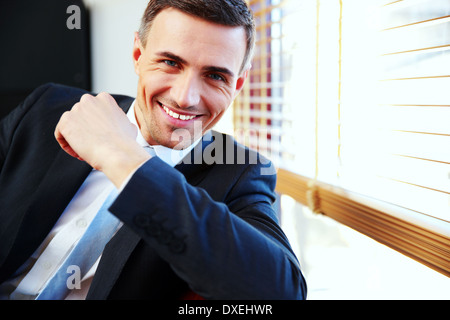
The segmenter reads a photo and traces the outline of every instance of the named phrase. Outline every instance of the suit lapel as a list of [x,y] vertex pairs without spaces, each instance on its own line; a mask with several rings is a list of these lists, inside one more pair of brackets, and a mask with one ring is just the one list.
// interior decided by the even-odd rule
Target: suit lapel
[[57,154],[52,164],[47,171],[45,176],[37,188],[30,206],[23,216],[15,234],[8,234],[16,240],[11,242],[11,246],[5,262],[0,271],[0,275],[9,275],[19,268],[31,255],[42,242],[49,233],[63,211],[85,179],[91,170],[90,166],[69,156],[61,149]]
[[[30,205],[21,217],[17,217],[18,223],[15,224],[15,230],[11,230],[3,235],[4,239],[0,237],[0,241],[3,245],[0,254],[0,282],[16,271],[33,253],[47,236],[58,219],[91,171],[92,169],[89,165],[72,157],[65,153],[61,148],[54,154],[48,154],[45,156],[54,156],[54,159],[41,182],[38,186],[30,201]],[[117,96],[117,100],[120,107],[126,112],[134,99],[123,96]]]
[[124,225],[111,240],[107,244],[103,253],[86,299],[105,300],[111,291],[128,259],[141,239],[141,238],[125,225]]
[[212,132],[208,131],[202,138],[202,139],[194,148],[189,154],[185,156],[179,164],[175,166],[175,169],[179,170],[185,177],[188,182],[192,185],[198,185],[205,177],[207,173],[207,169],[211,164],[206,163],[204,155],[205,149],[209,146],[214,142],[214,136]]

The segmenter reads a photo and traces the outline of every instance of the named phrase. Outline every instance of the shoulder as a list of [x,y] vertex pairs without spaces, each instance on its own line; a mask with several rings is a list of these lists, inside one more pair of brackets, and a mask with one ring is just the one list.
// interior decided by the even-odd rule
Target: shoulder
[[[241,165],[247,169],[245,170],[256,169],[260,170],[263,175],[277,175],[271,160],[266,157],[259,152],[244,145],[238,142],[233,136],[215,131],[211,131],[211,139],[214,144],[214,160],[219,163],[235,165]],[[210,154],[207,152],[203,155],[207,158]]]
[[[78,88],[55,83],[47,83],[36,88],[20,105],[15,108],[5,117],[0,122],[0,143],[9,141],[17,130],[24,132],[37,133],[44,133],[50,136],[53,135],[53,131],[62,114],[72,108],[74,104],[78,102],[83,94],[96,94],[89,91]],[[112,95],[125,112],[128,109],[134,98],[121,95]]]
[[58,84],[52,83],[48,83],[38,87],[32,91],[20,105],[13,110],[10,116],[19,116],[20,118],[31,112],[37,112],[47,114],[48,111],[54,111],[61,108],[68,109],[71,107],[70,103],[80,98],[83,94],[88,93],[88,91],[81,89]]
[[[73,87],[55,83],[48,83],[38,87],[29,95],[25,101],[29,103],[38,102],[39,100],[43,100],[53,102],[53,104],[57,104],[62,101],[78,101],[85,94],[90,94],[94,95],[98,94],[81,88]],[[133,100],[135,99],[125,95],[113,94],[111,95],[119,102]]]
[[[36,112],[41,115],[51,116],[54,115],[58,116],[64,112],[70,110],[75,103],[77,103],[84,94],[90,94],[95,95],[97,94],[87,90],[75,87],[54,83],[47,83],[36,88],[18,107],[13,110],[12,115],[21,118],[30,112],[34,113]],[[134,98],[123,95],[112,95],[123,109],[127,109],[134,99]]]
[[256,190],[259,192],[272,194],[275,188],[276,182],[276,170],[272,161],[258,152],[238,142],[235,138],[230,135],[214,131],[209,131],[203,138],[202,155],[203,170],[213,174],[209,176],[215,185],[220,180],[224,185],[227,181],[228,192],[236,190],[237,186],[241,186],[242,191]]
[[44,99],[59,100],[77,98],[81,97],[83,94],[90,93],[87,90],[55,83],[48,83],[38,87],[28,96],[27,100],[37,100]]

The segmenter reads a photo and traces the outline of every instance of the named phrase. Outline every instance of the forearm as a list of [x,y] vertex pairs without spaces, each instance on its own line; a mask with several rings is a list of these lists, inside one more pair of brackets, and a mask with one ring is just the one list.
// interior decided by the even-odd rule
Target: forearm
[[206,298],[221,299],[295,299],[303,297],[303,280],[296,261],[276,224],[263,212],[270,209],[270,204],[266,202],[249,203],[241,208],[237,201],[232,213],[227,205],[213,200],[203,189],[190,186],[181,174],[175,170],[163,165],[161,161],[154,159],[147,163],[138,170],[110,210],[132,228],[168,262],[177,273],[182,278],[199,294]]

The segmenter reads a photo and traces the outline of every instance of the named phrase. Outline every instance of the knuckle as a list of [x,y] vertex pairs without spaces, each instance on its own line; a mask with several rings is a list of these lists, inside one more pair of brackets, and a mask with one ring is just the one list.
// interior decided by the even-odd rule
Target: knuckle
[[100,99],[104,101],[105,101],[109,102],[112,98],[112,97],[109,93],[105,92],[101,92],[96,96]]
[[65,123],[63,122],[67,121],[70,116],[70,112],[68,111],[67,111],[63,113],[60,119],[60,122]]
[[96,96],[101,97],[107,97],[109,94],[105,92],[101,92]]
[[[71,111],[75,111],[79,109],[80,107],[80,102],[75,103],[72,107],[71,110]],[[70,112],[68,111],[67,111],[62,115],[67,114]]]
[[93,98],[92,95],[88,94],[83,94],[80,99],[81,104],[82,103],[85,103],[91,101],[92,101]]

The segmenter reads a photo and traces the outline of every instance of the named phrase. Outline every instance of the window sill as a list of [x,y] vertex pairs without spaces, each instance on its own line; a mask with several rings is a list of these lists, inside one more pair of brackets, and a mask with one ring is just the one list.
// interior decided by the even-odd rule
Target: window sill
[[318,182],[311,185],[312,179],[299,175],[283,169],[278,169],[277,193],[288,195],[300,203],[311,208],[314,212],[323,214],[376,240],[445,275],[450,278],[450,227],[448,223],[409,211],[409,210],[364,197],[337,187]]

